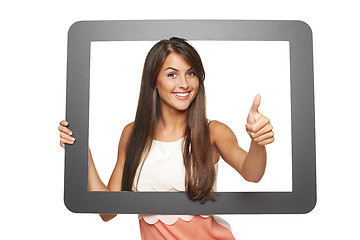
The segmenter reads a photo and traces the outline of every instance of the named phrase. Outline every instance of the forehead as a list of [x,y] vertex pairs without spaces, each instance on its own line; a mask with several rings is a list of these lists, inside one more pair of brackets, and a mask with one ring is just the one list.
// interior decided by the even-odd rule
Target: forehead
[[162,69],[166,69],[167,67],[171,67],[175,68],[179,70],[183,69],[187,70],[192,67],[191,66],[185,59],[183,56],[177,53],[172,52],[166,57],[162,67]]

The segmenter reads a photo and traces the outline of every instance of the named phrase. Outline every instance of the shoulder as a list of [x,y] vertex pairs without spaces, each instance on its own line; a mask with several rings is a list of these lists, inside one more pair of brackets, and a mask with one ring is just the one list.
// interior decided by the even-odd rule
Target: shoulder
[[212,143],[222,142],[225,140],[236,140],[236,137],[233,131],[224,123],[214,120],[213,120],[209,123],[210,139]]
[[128,140],[131,134],[132,130],[134,126],[134,122],[127,124],[124,128],[120,139],[120,143],[126,143]]
[[225,132],[231,131],[231,129],[225,124],[216,120],[211,120],[209,123],[209,125],[210,135],[215,136],[221,134]]
[[128,124],[124,127],[123,132],[126,133],[131,133],[132,130],[134,126],[134,122],[132,122]]
[[224,138],[231,137],[235,136],[234,132],[225,124],[221,122],[214,120],[212,120],[209,124],[210,140],[212,144],[218,142],[218,140],[224,140]]

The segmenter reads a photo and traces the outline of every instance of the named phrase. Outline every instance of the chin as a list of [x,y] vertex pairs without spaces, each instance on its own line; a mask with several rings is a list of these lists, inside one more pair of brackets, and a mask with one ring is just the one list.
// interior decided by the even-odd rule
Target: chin
[[189,105],[187,106],[179,107],[175,107],[176,110],[181,111],[185,111],[189,109]]

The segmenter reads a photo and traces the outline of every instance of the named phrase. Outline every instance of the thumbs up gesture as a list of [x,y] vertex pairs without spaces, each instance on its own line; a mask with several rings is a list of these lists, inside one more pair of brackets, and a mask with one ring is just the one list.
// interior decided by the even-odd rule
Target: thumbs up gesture
[[250,110],[247,118],[246,129],[249,135],[254,142],[260,145],[266,145],[271,143],[274,142],[274,132],[272,131],[273,127],[270,123],[270,119],[266,117],[258,111],[258,109],[260,105],[261,99],[261,98],[260,94],[256,95],[251,108]]

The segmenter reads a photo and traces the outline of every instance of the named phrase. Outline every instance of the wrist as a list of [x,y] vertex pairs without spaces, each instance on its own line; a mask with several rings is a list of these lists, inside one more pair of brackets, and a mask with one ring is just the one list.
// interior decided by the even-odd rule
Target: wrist
[[265,149],[265,145],[261,145],[256,142],[257,141],[252,140],[251,142],[250,149],[252,148],[261,149]]

